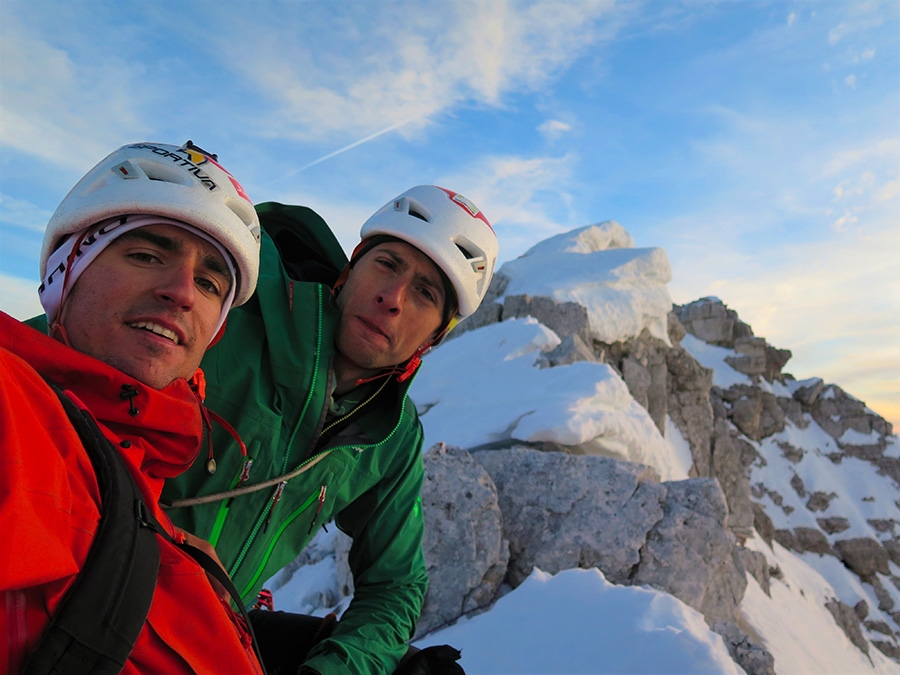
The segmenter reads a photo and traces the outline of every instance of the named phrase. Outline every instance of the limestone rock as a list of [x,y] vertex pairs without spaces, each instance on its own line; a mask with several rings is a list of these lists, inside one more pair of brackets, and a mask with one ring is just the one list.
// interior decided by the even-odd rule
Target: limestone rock
[[755,642],[739,628],[731,622],[721,622],[711,626],[712,630],[722,636],[731,657],[748,675],[775,675],[774,657],[761,645]]
[[701,611],[710,623],[735,620],[737,607],[743,596],[747,583],[744,569],[733,541],[724,529],[727,511],[724,495],[715,479],[699,478],[664,483],[667,492],[663,507],[663,519],[653,527],[641,552],[640,563],[632,577],[634,584],[648,584],[667,591]]
[[793,530],[779,528],[774,531],[773,537],[780,545],[789,550],[801,552],[801,548],[798,542]]
[[859,600],[854,607],[854,611],[861,622],[868,616],[869,610],[868,603],[864,600]]
[[673,346],[677,346],[686,335],[686,331],[675,312],[671,311],[667,316],[667,330],[670,341]]
[[863,634],[860,626],[860,622],[853,608],[836,599],[830,599],[825,606],[834,618],[836,623],[840,627],[855,646],[861,650],[864,654],[869,655],[869,644]]
[[[811,408],[812,417],[825,431],[835,439],[846,453],[871,461],[879,459],[886,448],[884,437],[892,433],[892,426],[882,418],[869,410],[863,402],[849,395],[836,385],[828,385],[824,392],[818,396]],[[871,443],[859,444],[842,439],[849,430],[859,435],[876,437]]]
[[890,658],[896,661],[900,661],[900,647],[898,647],[897,643],[892,641],[872,640],[872,644],[881,652]]
[[644,329],[639,336],[620,342],[608,344],[594,340],[594,351],[604,354],[604,361],[616,368],[621,375],[634,399],[647,410],[661,434],[665,434],[665,421],[668,410],[668,398],[667,393],[668,383],[667,354],[671,348],[661,340],[650,335],[648,330]]
[[772,520],[766,513],[764,507],[753,501],[752,508],[754,516],[754,527],[764,541],[768,544],[771,549],[775,536],[775,529]]
[[806,380],[807,384],[796,389],[793,394],[794,399],[801,403],[801,405],[808,409],[813,405],[818,397],[823,391],[825,386],[824,381],[820,378],[813,378],[810,380]]
[[[782,451],[783,456],[789,461],[794,464],[799,463],[803,458],[805,451],[781,440],[777,444]],[[779,403],[783,399],[778,399]]]
[[725,361],[733,368],[739,372],[752,376],[761,376],[766,373],[766,343],[765,338],[748,336],[735,340],[734,348],[738,355],[726,357]]
[[585,344],[590,344],[592,338],[587,308],[574,302],[561,302],[549,297],[533,297],[526,295],[504,296],[502,315],[503,320],[531,316],[555,332],[561,339],[570,335],[577,335]]
[[882,542],[882,545],[886,551],[891,561],[900,567],[900,542],[896,539],[890,539]]
[[775,396],[758,388],[745,385],[735,385],[726,390],[714,388],[713,393],[731,406],[728,416],[732,423],[751,440],[758,441],[783,430],[785,423],[786,416]]
[[838,516],[831,516],[833,517],[818,518],[817,522],[822,529],[828,534],[838,534],[850,528],[850,523],[847,518]]
[[537,361],[538,367],[552,367],[569,364],[581,361],[597,362],[597,360],[591,348],[576,334],[572,334],[562,339],[559,345],[552,350],[542,353]]
[[810,422],[807,416],[804,415],[802,404],[795,399],[782,397],[776,397],[776,402],[784,413],[786,418],[790,420],[796,426],[801,429],[806,429]]
[[822,555],[834,555],[834,552],[823,532],[817,528],[800,527],[796,527],[794,531],[796,538],[798,552],[810,552]]
[[423,546],[430,581],[418,627],[420,634],[452,621],[460,616],[491,603],[504,578],[509,558],[508,542],[503,538],[501,518],[496,489],[488,474],[464,449],[438,444],[424,454],[425,477],[421,493],[426,527]]
[[690,446],[695,469],[698,476],[712,477],[711,441],[713,433],[713,412],[709,394],[712,384],[712,371],[700,365],[687,351],[680,347],[674,347],[666,353],[668,409],[669,416]]
[[821,512],[828,509],[832,500],[839,496],[833,492],[828,493],[821,491],[815,491],[811,493],[806,505],[807,509],[813,512]]
[[476,460],[483,465],[495,483],[503,519],[504,534],[509,541],[510,555],[508,581],[515,588],[537,567],[552,575],[564,569],[599,567],[613,584],[627,582],[633,567],[640,562],[639,552],[648,532],[663,516],[661,504],[667,491],[658,483],[654,471],[645,466],[598,456],[576,456],[560,453],[545,453],[531,449],[512,448],[503,450],[489,450],[472,453]]
[[717,298],[703,298],[688,304],[674,307],[674,311],[687,332],[709,344],[726,347],[733,348],[737,338],[753,336],[752,329],[738,318],[737,313],[729,309]]
[[764,554],[744,547],[740,545],[738,552],[745,570],[757,581],[764,592],[771,597],[770,588],[770,573],[767,560]]
[[868,581],[872,579],[876,573],[889,575],[888,553],[876,540],[867,538],[856,538],[854,539],[842,540],[834,542],[834,547],[843,563],[863,580]]
[[885,612],[892,612],[895,606],[895,602],[892,594],[889,590],[885,588],[878,576],[873,575],[865,579],[872,587],[878,602],[878,608]]
[[749,464],[744,462],[751,457],[742,451],[738,439],[732,438],[727,422],[723,419],[716,419],[712,451],[712,475],[717,478],[727,502],[729,514],[726,525],[743,541],[749,538],[753,527],[754,517],[750,495],[749,481],[746,469]]
[[864,627],[871,632],[877,632],[892,637],[894,633],[886,621],[870,621],[864,621]]

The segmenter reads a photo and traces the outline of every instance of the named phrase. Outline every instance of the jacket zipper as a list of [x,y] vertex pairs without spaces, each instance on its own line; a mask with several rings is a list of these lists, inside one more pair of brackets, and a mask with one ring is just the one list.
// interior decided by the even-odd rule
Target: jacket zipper
[[[299,515],[309,507],[316,498],[313,494],[309,499],[283,522],[274,533],[256,571],[241,593],[241,597],[247,597],[259,578],[262,574],[275,546],[278,542],[282,533],[293,521]],[[321,456],[332,452],[349,449],[356,449],[359,453],[371,448],[373,449],[389,441],[395,434],[399,428],[405,409],[407,399],[404,397],[397,423],[388,435],[379,442],[361,446],[351,444],[335,447],[321,452],[308,459],[304,464],[315,460]],[[240,559],[233,566],[229,574],[233,577],[249,547],[245,546]],[[257,535],[258,526],[251,534],[250,542]]]
[[[212,529],[208,539],[211,545],[215,546],[220,536],[233,498],[222,501],[220,506]],[[233,489],[240,486],[248,480],[250,475],[250,471],[254,462],[253,458],[247,457],[240,468],[238,474],[233,478],[229,489]]]
[[287,485],[287,481],[283,481],[277,485],[274,492],[268,514],[265,521],[262,531],[265,533],[268,529],[270,523],[276,506],[280,500],[285,487]]
[[[311,401],[318,376],[321,359],[321,348],[323,306],[322,285],[317,287],[318,311],[318,325],[315,363],[309,393],[291,435],[283,460],[281,473],[286,474],[292,448],[303,419]],[[265,505],[234,563],[229,571],[229,575],[234,578],[253,544],[261,528],[265,531],[271,519],[271,512],[278,500],[270,499]],[[261,562],[247,587],[240,593],[244,598],[261,574],[281,533],[289,520],[277,529],[265,553]],[[406,400],[404,396],[397,422],[391,432],[378,443],[374,443],[363,447],[375,447],[386,442],[396,433],[405,412]],[[347,448],[360,447],[355,445],[345,445],[322,451],[310,457],[299,465],[298,468],[331,452]],[[320,435],[359,410],[377,396],[375,394],[344,416],[333,422],[320,432]],[[289,517],[291,520],[310,504],[308,503]]]
[[[317,290],[318,311],[317,318],[318,325],[316,333],[317,339],[312,380],[310,384],[309,393],[298,417],[286,449],[283,460],[281,474],[286,473],[292,447],[295,439],[312,399],[318,379],[321,360],[322,344],[322,329],[323,303],[322,286],[318,285]],[[259,516],[250,534],[246,540],[237,558],[229,571],[229,574],[233,579],[252,545],[263,522],[267,519],[272,503],[270,499]]]
[[318,499],[318,503],[315,514],[313,515],[307,535],[311,534],[324,505],[327,491],[327,485],[323,484],[320,488]]

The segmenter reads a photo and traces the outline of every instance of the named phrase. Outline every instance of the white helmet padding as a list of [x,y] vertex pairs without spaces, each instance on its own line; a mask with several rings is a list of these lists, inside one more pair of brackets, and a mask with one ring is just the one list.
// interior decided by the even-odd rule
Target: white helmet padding
[[68,235],[80,232],[96,224],[118,216],[143,214],[161,216],[184,222],[206,233],[222,245],[233,258],[238,274],[234,306],[245,303],[255,290],[259,268],[260,225],[255,209],[241,186],[215,159],[189,142],[182,147],[153,143],[139,143],[124,146],[109,155],[86,174],[65,197],[49,221],[44,237],[40,260],[40,275],[44,279],[50,255]]
[[428,256],[447,276],[455,289],[459,306],[458,317],[463,318],[475,312],[485,295],[493,274],[498,253],[497,237],[485,216],[473,203],[461,195],[437,186],[417,186],[403,193],[380,209],[363,224],[360,235],[363,240],[378,235],[389,235],[410,243]]

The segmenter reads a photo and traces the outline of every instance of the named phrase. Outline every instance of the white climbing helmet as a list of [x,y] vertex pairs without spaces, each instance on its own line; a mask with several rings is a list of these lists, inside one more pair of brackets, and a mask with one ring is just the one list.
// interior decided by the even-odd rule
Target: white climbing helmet
[[458,193],[436,186],[417,186],[406,191],[377,211],[363,224],[360,235],[363,240],[378,235],[389,235],[410,243],[427,255],[447,276],[455,289],[458,302],[458,318],[463,318],[475,312],[485,296],[493,274],[498,252],[498,240],[487,218],[473,203]]
[[209,235],[231,254],[238,272],[237,287],[233,304],[237,306],[247,301],[255,290],[259,269],[260,223],[252,203],[239,183],[217,161],[217,156],[205,152],[188,141],[184,146],[149,143],[129,144],[113,152],[87,173],[64,198],[49,221],[44,236],[40,259],[40,275],[44,279],[50,255],[68,235],[80,232],[102,221],[124,215],[154,215],[181,221]]

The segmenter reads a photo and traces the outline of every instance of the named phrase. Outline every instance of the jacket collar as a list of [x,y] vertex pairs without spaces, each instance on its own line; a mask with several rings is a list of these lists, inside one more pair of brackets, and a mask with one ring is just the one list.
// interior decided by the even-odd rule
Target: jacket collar
[[157,390],[94,358],[77,351],[0,312],[0,345],[26,362],[42,376],[53,381],[76,397],[95,418],[113,442],[130,441],[129,458],[140,465],[140,470],[153,478],[167,478],[185,471],[197,456],[203,435],[203,427],[199,398],[184,379],[176,380],[162,390]]

